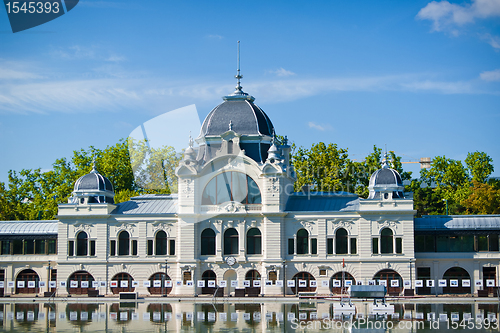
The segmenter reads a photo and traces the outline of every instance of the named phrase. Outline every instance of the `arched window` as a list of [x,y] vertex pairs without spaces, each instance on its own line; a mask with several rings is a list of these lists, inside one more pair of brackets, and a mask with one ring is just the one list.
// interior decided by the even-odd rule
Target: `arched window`
[[261,193],[258,186],[254,180],[244,173],[238,172],[225,172],[214,177],[206,186],[203,192],[202,199],[202,205],[210,205],[221,204],[225,202],[232,201],[239,202],[245,204],[261,204]]
[[167,237],[166,233],[162,230],[161,230],[157,232],[155,239],[156,251],[156,255],[166,255],[167,253]]
[[297,233],[297,254],[307,254],[309,253],[308,248],[308,231],[304,229],[300,229]]
[[201,255],[215,255],[216,251],[215,236],[216,238],[215,232],[210,228],[205,228],[201,234]]
[[347,254],[348,252],[348,235],[347,231],[343,228],[341,228],[336,231],[335,238],[336,247],[335,245],[336,253],[337,254]]
[[261,254],[261,233],[259,229],[257,228],[252,228],[248,230],[247,235],[247,254]]
[[392,230],[388,228],[384,228],[381,232],[381,253],[385,254],[392,253],[393,253],[393,234]]
[[87,256],[88,252],[88,237],[86,232],[82,231],[80,231],[77,236],[77,244],[76,255],[79,256]]
[[237,255],[239,252],[238,238],[238,234],[237,230],[233,228],[230,228],[225,231],[224,236],[224,255]]
[[129,233],[126,231],[121,231],[118,237],[118,255],[129,255],[130,239]]

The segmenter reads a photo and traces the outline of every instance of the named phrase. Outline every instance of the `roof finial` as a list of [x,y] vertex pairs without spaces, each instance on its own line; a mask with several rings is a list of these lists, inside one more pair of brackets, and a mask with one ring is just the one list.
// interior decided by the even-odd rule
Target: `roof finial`
[[233,129],[233,124],[232,120],[230,120],[229,125],[229,130],[232,131]]
[[97,172],[96,167],[96,159],[94,154],[92,162],[92,168],[91,172],[95,173]]
[[385,148],[385,150],[384,159],[382,163],[382,168],[387,169],[385,168],[389,168],[388,162],[387,145],[386,143]]
[[240,74],[240,41],[238,41],[237,44],[237,75],[234,76],[237,80],[237,87],[236,85],[235,90],[231,95],[225,96],[222,98],[227,101],[230,100],[247,100],[252,102],[256,99],[255,98],[247,93],[243,92],[240,80],[244,77]]
[[190,130],[189,139],[189,147],[191,148],[193,147],[193,143],[194,143],[193,139],[191,135],[191,131]]
[[240,41],[238,41],[237,44],[237,75],[234,77],[237,79],[237,83],[236,90],[242,92],[242,88],[240,84],[240,79],[244,77],[240,74]]

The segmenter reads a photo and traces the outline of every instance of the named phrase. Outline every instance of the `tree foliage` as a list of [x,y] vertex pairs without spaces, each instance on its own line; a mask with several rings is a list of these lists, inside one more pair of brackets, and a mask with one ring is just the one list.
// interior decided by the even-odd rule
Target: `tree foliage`
[[[142,168],[147,168],[147,161],[162,161],[161,166],[166,165],[165,171],[161,170],[155,180],[160,189],[142,188],[142,174],[138,173],[136,182],[129,152],[129,141],[121,140],[117,144],[101,150],[92,146],[87,149],[82,149],[73,152],[71,160],[64,158],[55,160],[52,170],[43,173],[40,169],[24,169],[19,172],[9,171],[7,184],[0,182],[0,220],[19,220],[52,219],[57,215],[58,204],[67,203],[72,193],[75,181],[92,170],[94,162],[99,173],[107,177],[113,185],[115,192],[115,203],[126,201],[131,197],[145,193],[170,193],[177,190],[174,172],[179,159],[172,147],[164,147],[154,150],[148,150],[142,149],[147,146],[145,142],[133,142],[135,151],[141,151],[147,154],[147,159],[141,159]],[[162,162],[166,160],[170,161],[170,164]]]
[[459,161],[440,156],[434,158],[429,169],[422,169],[420,175],[420,179],[413,182],[411,188],[414,194],[414,201],[418,216],[429,214],[446,214],[446,205],[448,205],[448,214],[493,214],[496,210],[492,202],[495,202],[495,187],[487,184],[488,178],[494,170],[491,157],[483,152],[468,153],[465,164]]

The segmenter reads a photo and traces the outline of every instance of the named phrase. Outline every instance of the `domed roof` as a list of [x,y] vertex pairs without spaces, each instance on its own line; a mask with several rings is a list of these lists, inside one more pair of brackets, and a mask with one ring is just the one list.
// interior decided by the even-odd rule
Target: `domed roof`
[[220,104],[211,111],[205,119],[201,128],[200,137],[209,136],[218,136],[226,132],[230,129],[239,134],[244,135],[266,135],[271,136],[274,129],[272,122],[263,110],[258,106],[253,103],[253,99],[250,95],[245,98],[235,98],[231,99],[226,96],[223,103]]
[[376,171],[371,175],[369,183],[369,194],[368,199],[381,199],[381,193],[387,193],[383,195],[387,198],[388,193],[392,192],[392,198],[404,198],[404,188],[402,180],[400,174],[395,170],[388,167],[387,160],[387,155],[386,153],[382,168]]
[[91,172],[81,177],[75,182],[74,189],[75,192],[84,192],[105,191],[114,193],[113,187],[110,181],[105,177],[96,171],[95,166],[94,166]]
[[378,185],[383,185],[385,186],[390,185],[403,186],[401,178],[399,174],[396,170],[389,168],[382,168],[373,173],[370,179],[369,186],[372,187]]

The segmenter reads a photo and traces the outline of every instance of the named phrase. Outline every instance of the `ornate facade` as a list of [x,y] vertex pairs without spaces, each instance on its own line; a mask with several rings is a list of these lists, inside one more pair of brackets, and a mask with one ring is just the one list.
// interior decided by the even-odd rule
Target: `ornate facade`
[[39,293],[57,290],[58,295],[75,294],[109,294],[132,290],[143,295],[232,295],[236,296],[289,295],[302,293],[335,294],[350,284],[386,284],[389,294],[402,295],[405,288],[422,294],[445,293],[473,293],[498,283],[500,218],[496,216],[478,217],[440,217],[415,219],[411,195],[405,195],[400,176],[386,165],[371,176],[368,200],[346,192],[325,193],[311,191],[293,192],[295,172],[289,160],[290,146],[275,142],[273,124],[264,111],[254,103],[254,98],[243,92],[238,82],[237,90],[210,112],[203,124],[199,137],[191,141],[177,170],[178,195],[143,195],[115,205],[112,184],[95,170],[76,181],[70,203],[59,205],[58,221],[0,222],[2,289],[6,293]]

